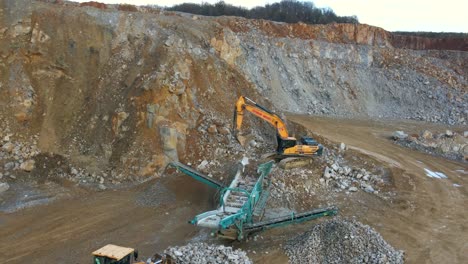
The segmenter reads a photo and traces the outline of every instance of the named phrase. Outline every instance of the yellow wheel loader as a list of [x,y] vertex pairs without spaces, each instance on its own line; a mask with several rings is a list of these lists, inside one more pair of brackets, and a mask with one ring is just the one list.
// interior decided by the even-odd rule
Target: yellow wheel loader
[[[149,262],[138,261],[138,251],[132,248],[123,247],[109,244],[91,253],[93,256],[93,264],[145,264]],[[172,264],[176,261],[169,255],[165,254],[163,255],[155,254],[151,259],[151,264]]]

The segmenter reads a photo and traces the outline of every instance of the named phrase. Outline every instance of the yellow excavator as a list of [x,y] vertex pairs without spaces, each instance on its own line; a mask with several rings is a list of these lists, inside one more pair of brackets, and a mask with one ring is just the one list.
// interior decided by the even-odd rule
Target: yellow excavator
[[235,105],[234,122],[235,129],[234,130],[234,135],[241,145],[245,145],[246,140],[240,133],[243,121],[245,110],[267,122],[276,128],[277,146],[275,157],[275,159],[280,160],[292,157],[311,157],[315,155],[321,156],[323,151],[323,146],[310,137],[302,137],[299,143],[296,138],[290,136],[284,121],[276,114],[246,97],[240,96]]

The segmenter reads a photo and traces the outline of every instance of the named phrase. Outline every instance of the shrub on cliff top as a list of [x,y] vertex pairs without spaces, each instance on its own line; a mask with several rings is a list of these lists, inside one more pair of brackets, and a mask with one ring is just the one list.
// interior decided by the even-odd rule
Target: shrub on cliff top
[[326,8],[318,8],[311,2],[301,2],[294,0],[283,0],[280,2],[256,7],[249,9],[228,4],[223,1],[218,2],[213,5],[208,3],[197,4],[191,3],[185,3],[172,6],[166,10],[190,13],[207,16],[237,16],[254,19],[263,19],[281,22],[294,23],[301,22],[309,24],[347,23],[359,23],[359,22],[356,16],[337,16],[332,9]]

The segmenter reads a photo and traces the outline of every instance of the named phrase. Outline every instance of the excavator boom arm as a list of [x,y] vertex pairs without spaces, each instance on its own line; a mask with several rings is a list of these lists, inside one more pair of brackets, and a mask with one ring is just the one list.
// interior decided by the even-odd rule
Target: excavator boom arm
[[281,138],[285,138],[290,137],[285,124],[283,120],[279,116],[260,105],[259,105],[247,97],[241,96],[236,103],[235,111],[234,116],[234,124],[236,128],[236,132],[240,131],[243,122],[243,118],[244,110],[246,110],[258,117],[266,121],[276,128],[277,132]]

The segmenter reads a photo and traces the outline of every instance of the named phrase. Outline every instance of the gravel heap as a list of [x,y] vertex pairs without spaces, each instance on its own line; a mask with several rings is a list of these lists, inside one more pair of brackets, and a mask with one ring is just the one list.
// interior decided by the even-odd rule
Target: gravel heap
[[344,155],[347,150],[346,144],[342,143],[337,145],[329,145],[324,148],[323,156],[314,158],[311,165],[298,168],[294,168],[286,170],[281,169],[276,166],[272,169],[270,176],[272,185],[270,196],[269,205],[279,207],[287,207],[296,208],[296,210],[305,210],[304,208],[316,207],[318,205],[313,202],[316,197],[321,197],[322,202],[327,201],[327,207],[335,204],[334,195],[343,192],[348,196],[361,191],[381,196],[385,195],[383,190],[387,183],[384,177],[385,173],[385,169],[377,162],[354,155],[350,153],[345,157]]
[[314,226],[312,230],[294,238],[285,244],[285,249],[291,263],[404,263],[403,252],[396,250],[385,241],[380,234],[370,227],[355,221],[350,221],[339,219],[334,219]]
[[69,163],[65,155],[41,152],[38,146],[39,135],[34,135],[28,138],[24,138],[18,133],[10,133],[9,127],[0,127],[0,179],[7,175],[12,179],[16,179],[15,175],[19,172],[26,172],[35,174],[52,175],[78,183],[93,186],[93,184],[100,189],[103,190],[107,188],[104,184],[106,179],[106,183],[119,184],[124,176],[121,174],[116,174],[115,171],[96,173],[91,173],[82,168],[76,167]]
[[359,188],[369,193],[379,194],[378,193],[373,186],[382,181],[378,175],[373,175],[369,172],[363,168],[354,168],[347,166],[342,166],[338,163],[334,163],[329,167],[327,166],[324,171],[323,176],[320,180],[320,183],[327,185],[334,185],[337,189],[346,190],[350,192],[356,192]]
[[379,166],[367,164],[368,169],[372,170],[373,172],[369,171],[362,167],[366,165],[368,162],[364,160],[353,160],[358,162],[354,166],[350,164],[351,159],[349,158],[345,159],[343,155],[347,150],[347,146],[343,143],[339,143],[339,148],[326,150],[324,155],[327,166],[326,166],[320,179],[320,184],[330,187],[334,187],[336,191],[356,192],[360,189],[366,192],[377,194],[379,193],[378,188],[384,185],[385,183],[382,177],[383,172],[379,168]]
[[176,263],[190,263],[197,264],[195,263],[205,264],[226,263],[230,263],[243,264],[252,263],[245,252],[239,249],[233,251],[232,247],[228,247],[221,245],[211,245],[204,243],[191,243],[185,246],[177,247],[171,247],[165,250],[165,253],[170,255],[176,259]]
[[40,153],[40,152],[37,146],[38,135],[33,136],[31,142],[25,142],[13,140],[12,138],[14,134],[12,133],[6,133],[0,132],[0,161],[3,165],[3,169],[6,171],[17,170],[31,171],[34,167],[34,162],[33,158]]
[[463,161],[468,161],[468,131],[460,131],[456,132],[451,130],[447,130],[441,133],[433,132],[425,130],[418,134],[407,134],[403,131],[395,131],[392,136],[396,144],[407,147],[436,156],[439,156],[454,160]]

